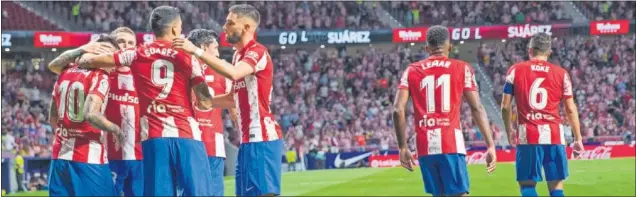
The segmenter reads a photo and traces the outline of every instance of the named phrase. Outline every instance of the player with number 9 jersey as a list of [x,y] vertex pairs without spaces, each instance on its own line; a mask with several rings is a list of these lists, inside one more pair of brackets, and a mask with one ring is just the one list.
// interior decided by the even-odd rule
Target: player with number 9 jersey
[[185,195],[208,195],[209,167],[204,146],[200,139],[202,134],[194,115],[192,105],[191,88],[195,85],[206,82],[202,70],[194,57],[185,52],[177,50],[171,48],[171,42],[166,40],[157,40],[151,43],[143,45],[135,49],[121,51],[114,54],[113,58],[117,66],[126,66],[130,67],[139,98],[140,114],[140,120],[144,173],[144,195],[161,195],[174,193],[177,186],[186,187]]
[[[105,99],[109,89],[109,83],[106,71],[95,69],[85,69],[73,64],[64,69],[56,82],[52,96],[52,108],[57,109],[57,114],[49,114],[57,117],[57,125],[55,125],[55,139],[53,145],[49,184],[50,184],[50,196],[61,196],[76,195],[81,196],[104,195],[109,196],[114,194],[114,187],[109,170],[104,138],[104,132],[94,127],[85,119],[83,108],[85,100],[90,94]],[[102,104],[102,113],[105,108]]]

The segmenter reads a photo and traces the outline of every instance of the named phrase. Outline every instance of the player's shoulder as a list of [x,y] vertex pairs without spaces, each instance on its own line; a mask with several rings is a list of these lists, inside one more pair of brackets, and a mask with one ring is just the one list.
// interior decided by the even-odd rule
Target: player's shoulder
[[548,63],[548,64],[553,71],[554,72],[558,73],[559,74],[563,73],[567,73],[567,70],[559,65],[551,63]]

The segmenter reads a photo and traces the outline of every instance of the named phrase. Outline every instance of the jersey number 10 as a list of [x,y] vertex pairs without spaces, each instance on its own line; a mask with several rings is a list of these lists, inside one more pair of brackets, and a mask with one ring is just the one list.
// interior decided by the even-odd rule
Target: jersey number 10
[[441,104],[442,108],[442,112],[450,112],[450,74],[444,74],[435,80],[435,76],[431,75],[425,77],[421,82],[420,86],[420,90],[426,88],[427,108],[427,113],[432,113],[436,112],[435,91],[436,88],[441,86],[441,97],[442,99]]
[[[76,81],[71,84],[69,80],[64,80],[59,85],[60,99],[58,113],[58,117],[63,120],[65,113],[66,113],[71,121],[76,122],[81,122],[84,120],[83,109],[85,98],[84,86],[80,81]],[[69,88],[69,83],[70,85],[70,91]]]

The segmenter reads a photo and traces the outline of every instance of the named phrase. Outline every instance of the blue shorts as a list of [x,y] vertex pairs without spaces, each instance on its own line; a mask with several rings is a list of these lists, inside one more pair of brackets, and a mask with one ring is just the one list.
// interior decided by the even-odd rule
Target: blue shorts
[[51,161],[49,175],[49,196],[117,196],[108,164],[91,164],[71,161],[55,159]]
[[565,180],[568,175],[568,164],[565,145],[518,145],[516,151],[516,171],[517,181],[532,181],[539,182],[543,181],[541,173],[542,167],[545,172],[545,177],[547,181]]
[[210,171],[209,163],[204,145],[201,141],[191,139],[175,138],[154,138],[142,142],[144,178],[144,196],[210,196],[211,192],[209,188],[210,182]]
[[211,184],[210,189],[212,193],[211,196],[224,196],[224,168],[225,168],[224,164],[225,158],[219,157],[210,156],[208,159],[210,164],[211,176]]
[[236,196],[260,196],[270,194],[280,195],[282,156],[283,143],[282,140],[274,140],[276,141],[245,143],[240,145],[235,176],[236,186]]
[[115,186],[117,196],[121,196],[123,191],[124,196],[143,196],[143,190],[144,186],[143,177],[143,164],[141,160],[110,160],[109,163],[110,168],[113,178]]
[[425,187],[425,192],[435,196],[448,195],[453,195],[467,193],[469,192],[469,178],[466,164],[465,155],[461,154],[442,154],[438,155],[433,155],[423,156],[419,158],[419,163]]

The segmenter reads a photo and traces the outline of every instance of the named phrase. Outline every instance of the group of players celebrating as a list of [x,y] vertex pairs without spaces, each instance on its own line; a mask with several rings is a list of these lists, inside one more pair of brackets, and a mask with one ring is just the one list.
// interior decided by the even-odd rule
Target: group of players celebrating
[[[241,134],[235,180],[237,196],[280,195],[282,146],[281,131],[270,109],[273,71],[273,64],[266,47],[256,42],[253,37],[260,21],[259,12],[251,5],[241,4],[230,8],[224,28],[226,40],[236,48],[231,64],[219,58],[217,35],[214,31],[201,29],[191,31],[186,39],[181,37],[182,23],[179,9],[168,6],[157,7],[150,15],[150,26],[157,40],[137,47],[135,33],[127,27],[121,27],[79,48],[67,51],[51,62],[48,68],[60,75],[55,85],[49,119],[56,132],[50,170],[49,191],[51,196],[223,196],[224,142],[221,109],[232,109],[231,117]],[[448,58],[451,47],[448,28],[434,25],[426,32],[428,58],[408,65],[401,78],[394,103],[394,121],[402,166],[413,171],[414,158],[406,143],[406,107],[409,97],[413,96],[414,118],[418,157],[426,192],[435,195],[468,195],[469,181],[465,158],[466,150],[459,121],[462,97],[470,104],[473,117],[487,143],[487,173],[495,170],[496,152],[487,117],[480,100],[472,67],[465,62]],[[575,136],[574,154],[583,150],[577,110],[572,95],[572,86],[566,71],[547,61],[551,51],[551,37],[544,33],[537,33],[531,38],[528,51],[531,60],[513,65],[507,74],[502,106],[502,115],[511,146],[517,144],[517,179],[523,196],[536,196],[536,183],[543,180],[540,172],[543,167],[551,196],[563,196],[563,181],[568,175],[564,133],[558,108],[560,102],[564,100],[566,112]],[[518,133],[513,129],[510,110],[513,96],[517,105],[519,116]]]
[[224,196],[223,178],[225,153],[221,109],[231,109],[232,118],[242,135],[236,170],[236,196],[280,195],[281,160],[282,150],[281,131],[269,107],[272,88],[273,64],[266,47],[253,39],[260,20],[260,14],[253,6],[242,4],[230,8],[224,28],[226,40],[236,48],[232,63],[228,63],[219,58],[217,35],[214,31],[201,29],[191,31],[187,38],[182,38],[182,23],[179,9],[168,6],[161,6],[154,9],[150,15],[150,26],[156,38],[154,42],[137,46],[135,33],[127,27],[121,27],[77,49],[66,51],[49,64],[49,69],[60,75],[54,87],[53,100],[50,111],[50,121],[56,131],[50,170],[49,195],[55,196]]
[[[465,62],[448,58],[451,48],[448,29],[442,26],[433,26],[426,31],[427,44],[426,49],[430,55],[427,59],[410,64],[403,73],[398,88],[394,104],[394,125],[399,145],[401,166],[412,171],[415,161],[406,143],[405,130],[406,125],[405,110],[409,96],[413,97],[414,120],[418,160],[425,186],[425,191],[435,196],[464,196],[469,194],[469,178],[465,160],[466,150],[460,123],[460,111],[462,96],[470,106],[473,118],[484,138],[487,145],[486,160],[488,174],[496,169],[496,153],[486,113],[481,103],[472,68]],[[563,182],[568,176],[567,157],[565,143],[564,130],[559,112],[559,105],[563,100],[565,108],[565,114],[570,123],[575,139],[572,145],[575,158],[583,149],[577,109],[573,99],[571,82],[567,73],[564,69],[548,62],[551,51],[551,36],[545,33],[536,33],[530,40],[528,46],[529,60],[511,66],[506,76],[501,111],[510,145],[516,148],[516,178],[519,184],[521,196],[537,196],[536,184],[543,180],[541,169],[544,170],[550,196],[563,196]],[[512,127],[511,110],[513,97],[518,111],[518,132]]]

